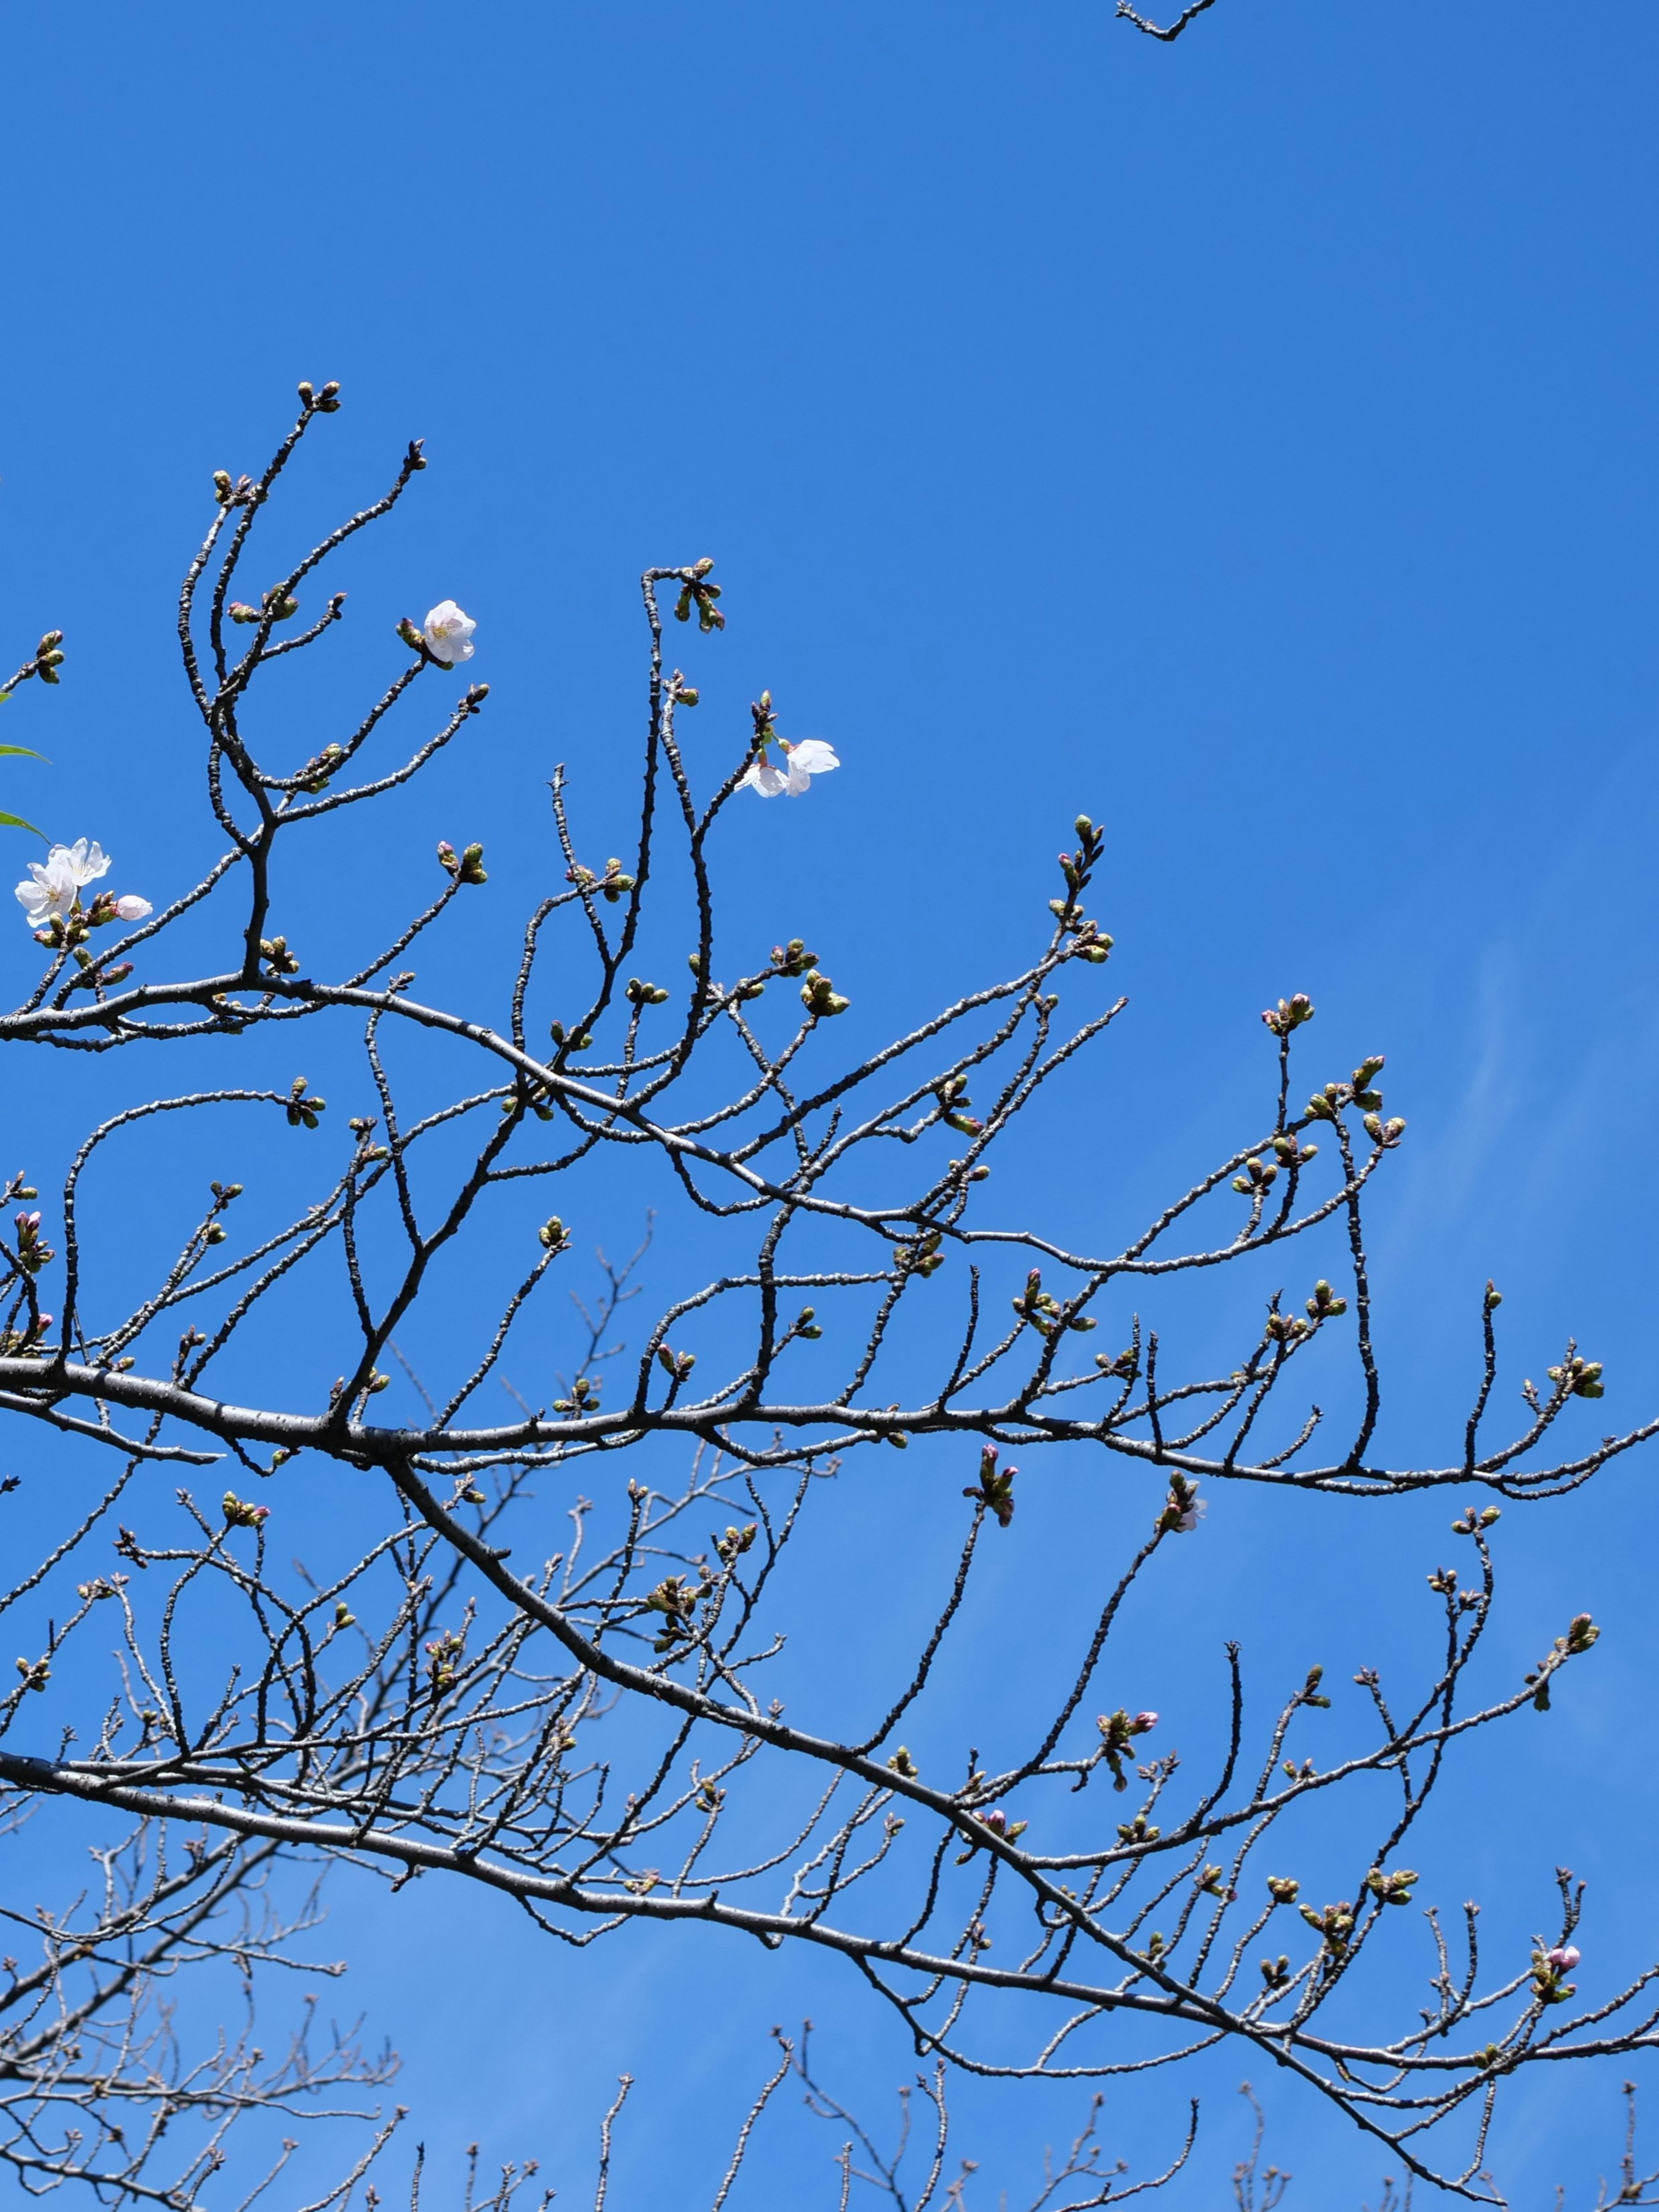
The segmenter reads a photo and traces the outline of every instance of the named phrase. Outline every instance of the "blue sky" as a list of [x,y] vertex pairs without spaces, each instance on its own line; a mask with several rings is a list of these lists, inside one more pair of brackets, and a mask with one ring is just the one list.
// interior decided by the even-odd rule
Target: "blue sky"
[[[1308,989],[1332,1073],[1376,1048],[1412,1132],[1375,1224],[1397,1450],[1432,1456],[1472,1378],[1479,1287],[1498,1277],[1518,1368],[1539,1371],[1570,1328],[1607,1364],[1609,1424],[1654,1407],[1655,895],[1656,145],[1650,122],[1659,20],[1642,6],[1223,0],[1170,49],[1113,23],[1106,2],[703,10],[364,5],[313,16],[92,5],[11,9],[5,176],[14,246],[0,438],[0,604],[17,654],[50,623],[70,633],[64,686],[11,708],[6,735],[52,756],[15,770],[9,802],[59,836],[101,836],[131,886],[167,895],[213,847],[168,612],[214,467],[252,468],[285,422],[296,377],[341,379],[348,401],[295,494],[300,520],[357,501],[419,434],[434,462],[392,531],[356,556],[343,682],[375,667],[385,624],[452,592],[474,614],[492,706],[476,743],[389,814],[388,840],[482,836],[501,902],[480,942],[507,945],[545,868],[541,784],[562,758],[598,820],[620,822],[641,702],[636,574],[645,562],[718,556],[732,629],[687,661],[706,683],[699,743],[738,744],[761,684],[845,764],[799,806],[754,810],[733,863],[755,930],[808,935],[873,1024],[1008,962],[1079,807],[1108,827],[1102,909],[1130,1009],[1105,1058],[998,1195],[1064,1218],[1133,1219],[1226,1147],[1268,1078],[1259,1006]],[[692,2061],[676,2059],[642,1948],[544,1956],[492,1905],[419,1887],[396,1904],[342,1889],[335,1923],[359,2001],[402,2045],[428,2139],[540,2152],[574,2184],[572,2142],[626,2064],[653,2116],[625,2153],[634,2197],[714,2166],[774,2021],[812,2009],[841,2079],[869,2090],[905,2069],[837,1982],[747,1958],[708,1958]],[[1515,1656],[1589,1606],[1610,1633],[1522,1772],[1479,1771],[1445,1876],[1521,1917],[1558,1859],[1596,1875],[1609,1941],[1651,1954],[1652,1473],[1632,1464],[1584,1498],[1506,1522]],[[1444,1548],[1445,1498],[1382,1511],[1229,1496],[1212,1510],[1189,1617],[1349,1673]],[[1613,2081],[1540,2090],[1504,2137],[1505,2173],[1540,2203],[1612,2154]],[[1376,2173],[1316,2116],[1280,2106],[1296,2203],[1358,2203]],[[302,896],[313,935],[397,892],[398,851],[336,848]],[[988,2103],[975,2148],[1012,2192],[1045,2126]],[[13,1112],[41,1146],[80,1108],[82,1074],[56,1066]],[[1198,1700],[1213,1656],[1194,1632],[1158,1703]],[[1232,2112],[1218,2118],[1204,2185],[1171,2202],[1208,2204],[1238,2145]],[[907,949],[941,910],[951,949],[923,973]],[[1138,2157],[1166,2138],[1163,2105],[1123,2118]]]

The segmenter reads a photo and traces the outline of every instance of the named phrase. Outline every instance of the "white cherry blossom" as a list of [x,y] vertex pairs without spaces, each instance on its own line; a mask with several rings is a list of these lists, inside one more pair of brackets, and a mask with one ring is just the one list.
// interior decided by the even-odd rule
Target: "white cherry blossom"
[[811,776],[835,770],[840,764],[837,756],[827,743],[811,738],[796,744],[778,738],[777,741],[787,758],[781,768],[764,757],[754,763],[741,781],[741,786],[754,788],[764,798],[802,795],[810,787]]
[[39,927],[53,917],[65,917],[82,888],[106,872],[112,862],[97,843],[82,838],[72,846],[53,845],[45,863],[29,863],[31,881],[17,884],[15,893],[32,926]]
[[476,649],[471,641],[477,626],[452,598],[439,604],[428,613],[422,629],[426,643],[434,657],[447,666],[471,659]]
[[[31,880],[17,884],[15,893],[31,927],[38,928],[52,921],[67,921],[82,891],[107,872],[112,862],[98,843],[82,838],[72,846],[53,845],[44,863],[29,863]],[[106,899],[106,914],[125,922],[141,920],[153,910],[150,902],[135,894]]]

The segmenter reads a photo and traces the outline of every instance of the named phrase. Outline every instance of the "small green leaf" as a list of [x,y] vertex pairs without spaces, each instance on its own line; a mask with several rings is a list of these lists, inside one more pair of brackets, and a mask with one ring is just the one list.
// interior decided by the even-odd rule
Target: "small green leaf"
[[9,826],[23,828],[45,839],[46,834],[21,817],[8,813],[0,813],[0,826]]
[[[16,745],[0,745],[0,755],[21,756],[44,760],[46,757],[42,756],[30,749]],[[3,694],[0,697],[10,697],[10,694]]]

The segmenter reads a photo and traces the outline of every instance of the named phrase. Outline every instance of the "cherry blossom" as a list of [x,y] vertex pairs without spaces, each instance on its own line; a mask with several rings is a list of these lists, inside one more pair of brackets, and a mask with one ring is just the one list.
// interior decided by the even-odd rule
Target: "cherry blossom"
[[1564,1974],[1570,1972],[1580,1963],[1582,1954],[1577,1947],[1568,1944],[1552,1948],[1546,1955],[1547,1962],[1558,1973]]
[[428,648],[434,659],[449,666],[472,658],[475,649],[471,639],[477,626],[452,598],[439,604],[427,614],[422,630]]
[[809,788],[811,776],[832,771],[841,764],[836,755],[827,743],[811,738],[794,744],[780,738],[775,740],[787,757],[783,766],[775,765],[764,755],[752,764],[742,780],[742,786],[754,788],[765,799],[784,794],[799,797]]
[[[112,862],[98,843],[82,837],[72,846],[53,845],[44,863],[29,863],[31,880],[18,884],[15,892],[32,927],[67,919],[78,902],[81,891],[107,872]],[[151,902],[135,894],[113,897],[100,893],[96,903],[103,911],[94,915],[94,921],[118,918],[124,921],[139,921],[152,911]]]

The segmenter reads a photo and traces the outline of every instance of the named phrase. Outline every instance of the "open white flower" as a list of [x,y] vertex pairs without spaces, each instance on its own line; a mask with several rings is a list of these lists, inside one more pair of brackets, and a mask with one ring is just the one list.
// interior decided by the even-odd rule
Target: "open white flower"
[[742,780],[742,786],[754,788],[765,799],[784,794],[798,797],[808,789],[812,776],[835,770],[840,764],[837,756],[827,743],[811,738],[792,745],[788,740],[777,739],[787,758],[784,767],[775,766],[765,757],[753,763]]
[[29,863],[31,880],[16,885],[15,894],[32,927],[40,927],[51,919],[66,917],[81,890],[106,873],[112,863],[98,844],[82,838],[72,846],[56,845],[50,849],[46,863]]
[[[112,862],[97,842],[81,838],[74,846],[52,846],[45,863],[30,863],[31,880],[16,885],[15,894],[31,926],[38,929],[52,921],[68,921],[82,891],[107,872]],[[94,927],[111,921],[137,921],[153,912],[151,902],[136,894],[115,896],[100,892],[84,910],[88,927]]]
[[428,612],[422,629],[427,645],[434,657],[448,666],[472,658],[475,649],[471,641],[477,626],[453,599],[447,599]]

